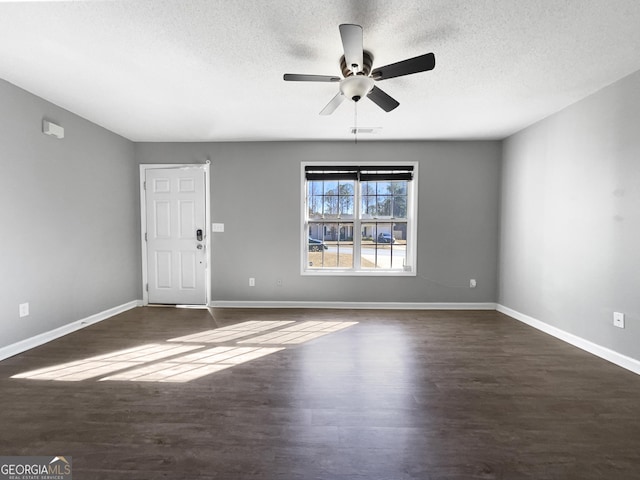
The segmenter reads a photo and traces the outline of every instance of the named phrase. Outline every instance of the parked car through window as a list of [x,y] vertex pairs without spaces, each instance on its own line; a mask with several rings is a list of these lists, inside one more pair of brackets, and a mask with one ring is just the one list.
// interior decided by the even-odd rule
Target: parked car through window
[[328,246],[326,245],[320,240],[309,237],[309,242],[308,250],[311,251],[320,251],[328,249]]
[[377,242],[380,243],[395,243],[396,241],[395,237],[388,233],[380,233],[377,238]]

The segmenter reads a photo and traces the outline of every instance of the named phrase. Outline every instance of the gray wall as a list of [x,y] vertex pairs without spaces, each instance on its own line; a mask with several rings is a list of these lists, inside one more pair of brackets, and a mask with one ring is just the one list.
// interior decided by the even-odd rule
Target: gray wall
[[[135,144],[5,82],[0,80],[0,157],[3,187],[0,191],[0,348],[141,297],[139,229],[138,163],[198,163],[212,159],[212,221],[225,223],[226,232],[213,235],[212,300],[217,301],[498,302],[505,306],[636,359],[640,359],[640,181],[640,71],[502,142],[261,142],[251,143]],[[299,247],[300,213],[300,161],[420,161],[417,277],[301,277]],[[42,117],[64,125],[66,138],[58,141],[41,133]],[[626,313],[626,329],[616,329],[610,323],[613,310]],[[31,316],[18,319],[18,303],[30,302]],[[478,279],[478,289],[468,289],[468,278]],[[257,287],[248,287],[249,276],[257,278]]]
[[[211,158],[212,222],[225,223],[225,232],[212,235],[212,301],[296,301],[411,302],[495,302],[497,298],[497,265],[501,147],[501,142],[361,142],[356,145],[350,142],[257,142],[245,143],[136,144],[136,158],[139,163],[201,163]],[[419,219],[417,265],[418,277],[341,277],[319,278],[300,275],[300,162],[305,161],[337,161],[354,162],[361,161],[419,161]],[[469,278],[477,278],[478,288],[469,290]],[[256,277],[256,287],[248,287],[248,277]],[[282,287],[276,286],[276,279],[282,279]]]
[[[0,79],[0,158],[2,181],[0,194],[0,348],[133,300],[141,298],[139,248],[139,196],[133,143],[24,91]],[[65,138],[60,140],[44,135],[40,126],[44,117],[65,127]],[[18,304],[30,303],[30,317],[19,318]]]
[[[504,141],[503,163],[499,302],[505,306],[633,358],[640,358],[640,71],[606,88],[549,118]],[[626,328],[622,330],[612,326],[612,311],[626,313]]]

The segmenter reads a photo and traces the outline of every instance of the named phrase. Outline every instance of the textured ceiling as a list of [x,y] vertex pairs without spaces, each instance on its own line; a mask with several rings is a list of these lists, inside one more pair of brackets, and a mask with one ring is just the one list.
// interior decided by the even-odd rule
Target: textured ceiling
[[195,141],[349,139],[354,119],[354,103],[345,101],[331,117],[317,114],[339,90],[336,83],[283,82],[283,73],[340,75],[338,61],[342,53],[338,24],[357,23],[364,27],[364,47],[374,55],[374,68],[428,52],[436,53],[435,70],[376,83],[401,103],[397,109],[387,114],[367,99],[358,104],[358,126],[382,128],[371,139],[501,139],[640,69],[640,1],[636,0],[257,0],[32,2],[0,2],[0,77],[133,141]]

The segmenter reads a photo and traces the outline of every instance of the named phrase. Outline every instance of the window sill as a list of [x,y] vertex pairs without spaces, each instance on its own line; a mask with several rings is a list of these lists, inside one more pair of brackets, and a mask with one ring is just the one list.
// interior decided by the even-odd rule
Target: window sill
[[325,269],[321,270],[305,270],[301,272],[302,276],[332,277],[339,276],[373,277],[413,277],[417,276],[416,271],[384,270],[383,271],[377,270],[352,270],[330,269]]

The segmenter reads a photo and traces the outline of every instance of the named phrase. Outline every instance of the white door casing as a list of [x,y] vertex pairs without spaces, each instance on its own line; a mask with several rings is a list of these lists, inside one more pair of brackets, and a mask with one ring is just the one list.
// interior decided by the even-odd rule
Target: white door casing
[[145,303],[166,304],[207,305],[207,223],[206,192],[208,165],[190,165],[163,167],[141,166],[141,178],[143,178],[143,212],[142,225],[144,233],[143,244],[143,275],[146,284]]

